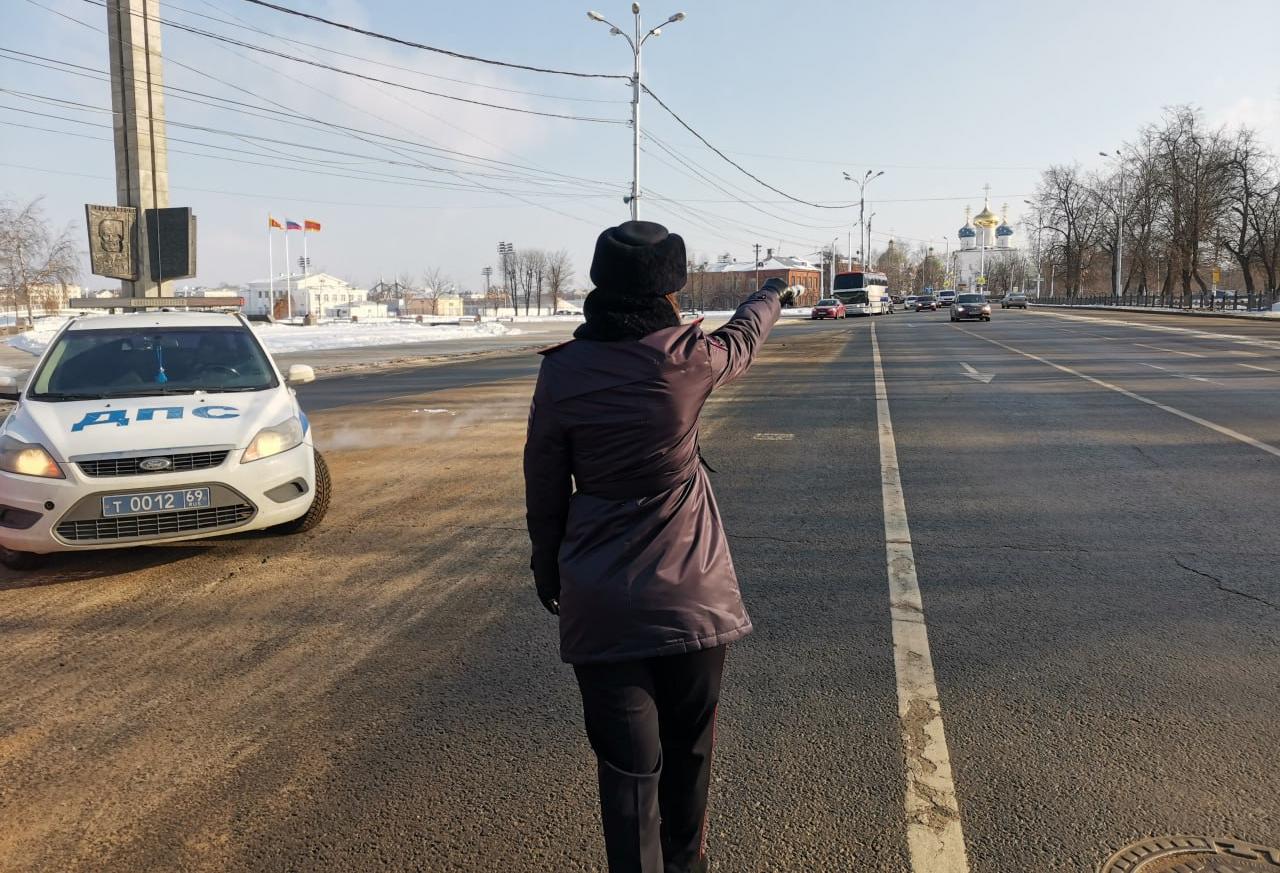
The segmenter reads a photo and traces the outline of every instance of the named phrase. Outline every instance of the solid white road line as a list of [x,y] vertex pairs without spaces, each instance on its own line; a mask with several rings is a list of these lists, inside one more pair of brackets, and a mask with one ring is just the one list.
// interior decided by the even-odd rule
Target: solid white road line
[[1206,355],[1150,345],[1142,343],[1134,343],[1134,345],[1145,348],[1189,357],[1202,358]]
[[1109,326],[1126,326],[1154,332],[1174,333],[1188,335],[1192,338],[1229,341],[1234,344],[1275,349],[1280,349],[1280,342],[1239,335],[1209,332],[1202,328],[1180,327],[1122,320],[1108,317],[1104,319],[1042,310],[1032,310],[1035,314],[1064,320],[1097,324],[1101,321]]
[[1160,402],[1065,366],[966,329],[957,327],[965,333],[1014,353],[1049,366],[1104,388],[1114,391],[1139,402],[1152,406],[1168,413],[1200,425],[1230,438],[1254,447],[1280,458],[1280,449],[1240,432]]
[[871,336],[877,411],[892,634],[900,720],[905,751],[907,783],[905,797],[908,847],[912,873],[968,873],[969,868],[925,622],[901,480],[876,329],[872,325]]
[[1223,384],[1205,377],[1181,373],[1174,371],[1169,368],[1148,363],[1142,362],[1143,366],[1169,373],[1176,377],[1206,383]]
[[1274,368],[1245,363],[1237,363],[1238,366],[1255,370],[1275,373],[1280,371]]

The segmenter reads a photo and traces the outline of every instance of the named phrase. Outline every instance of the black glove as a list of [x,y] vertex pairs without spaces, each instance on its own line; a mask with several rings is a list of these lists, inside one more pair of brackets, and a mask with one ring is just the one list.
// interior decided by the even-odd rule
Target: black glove
[[775,277],[767,280],[759,290],[766,291],[772,290],[778,293],[780,304],[784,307],[789,307],[794,305],[796,298],[795,291],[787,287],[784,281],[780,278]]
[[558,583],[553,587],[550,585],[540,583],[536,585],[538,598],[544,607],[552,614],[558,616],[560,611],[559,598],[560,593]]

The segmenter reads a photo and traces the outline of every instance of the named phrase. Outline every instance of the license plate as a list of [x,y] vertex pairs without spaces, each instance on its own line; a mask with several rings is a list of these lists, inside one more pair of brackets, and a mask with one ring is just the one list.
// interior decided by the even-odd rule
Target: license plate
[[104,517],[112,517],[155,513],[209,507],[211,500],[210,488],[194,488],[188,489],[172,490],[114,495],[102,498],[102,511]]

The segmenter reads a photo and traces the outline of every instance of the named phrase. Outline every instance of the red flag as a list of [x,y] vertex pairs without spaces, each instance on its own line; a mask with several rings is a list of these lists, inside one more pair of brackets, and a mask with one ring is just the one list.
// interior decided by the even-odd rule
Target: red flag
[[321,229],[321,224],[317,221],[306,219],[308,220],[304,220],[304,232],[312,231],[319,232]]

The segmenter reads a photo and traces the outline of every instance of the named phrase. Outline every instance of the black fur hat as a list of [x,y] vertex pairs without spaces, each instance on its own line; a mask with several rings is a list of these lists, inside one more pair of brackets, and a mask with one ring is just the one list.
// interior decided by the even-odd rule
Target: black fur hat
[[617,298],[661,297],[681,290],[687,282],[687,268],[685,244],[679,235],[671,233],[661,224],[642,221],[628,221],[616,227],[606,229],[598,238],[590,271],[591,280],[604,297]]

